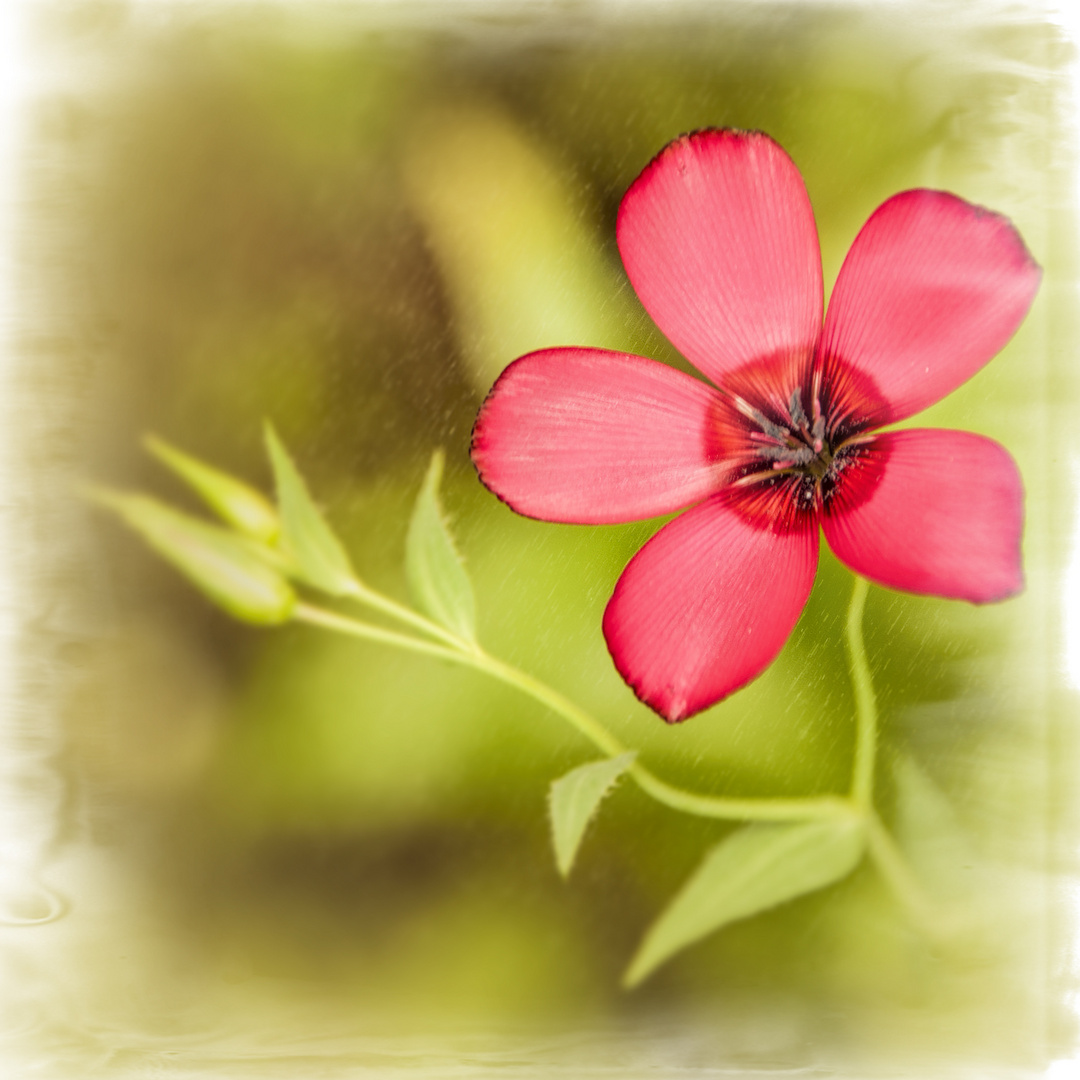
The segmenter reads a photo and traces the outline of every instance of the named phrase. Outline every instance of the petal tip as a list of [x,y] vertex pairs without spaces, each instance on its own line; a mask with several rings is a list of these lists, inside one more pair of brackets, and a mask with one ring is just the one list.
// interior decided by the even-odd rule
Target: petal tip
[[619,616],[614,612],[617,590],[605,609],[602,625],[605,641],[614,666],[635,697],[643,704],[654,712],[669,726],[675,726],[720,702],[738,687],[712,700],[692,704],[685,689],[679,691],[672,682],[656,690],[647,689],[644,679],[627,664],[619,626]]
[[797,622],[812,587],[818,556],[817,528],[777,533],[745,515],[721,493],[690,509],[662,527],[626,565],[604,613],[603,631],[614,665],[638,698],[670,724],[679,723],[723,700],[761,675],[776,658]]
[[764,143],[790,160],[790,155],[767,133],[758,129],[745,129],[734,127],[704,127],[684,132],[668,143],[650,159],[624,194],[618,209],[616,221],[616,233],[617,245],[624,226],[628,207],[633,201],[632,196],[646,185],[654,172],[673,162],[681,174],[686,173],[686,164],[677,160],[682,156],[709,145],[718,146],[727,144],[734,148]]
[[1017,566],[1007,579],[996,583],[991,587],[972,595],[959,597],[977,606],[1000,603],[1014,598],[1022,593],[1026,587],[1025,577],[1021,567]]

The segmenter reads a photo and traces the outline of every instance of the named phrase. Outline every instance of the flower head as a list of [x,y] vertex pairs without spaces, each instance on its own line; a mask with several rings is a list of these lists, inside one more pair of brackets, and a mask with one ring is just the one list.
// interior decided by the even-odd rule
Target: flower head
[[483,483],[516,511],[543,520],[587,524],[626,522],[690,508],[661,529],[627,564],[604,614],[603,629],[615,665],[638,696],[670,722],[682,721],[748,683],[774,659],[799,618],[815,577],[820,527],[835,554],[854,571],[891,588],[979,603],[1003,599],[1022,589],[1020,554],[1023,492],[1015,462],[1001,445],[972,433],[928,429],[876,432],[925,408],[965,382],[1003,347],[1023,320],[1038,287],[1040,272],[1009,220],[940,190],[910,190],[890,198],[867,220],[844,261],[822,326],[823,284],[817,231],[803,180],[788,155],[763,133],[724,129],[695,132],[668,144],[627,191],[618,213],[617,240],[626,271],[646,310],[673,343],[714,385],[645,358],[593,348],[553,348],[525,355],[506,368],[484,403],[473,431],[472,456]]

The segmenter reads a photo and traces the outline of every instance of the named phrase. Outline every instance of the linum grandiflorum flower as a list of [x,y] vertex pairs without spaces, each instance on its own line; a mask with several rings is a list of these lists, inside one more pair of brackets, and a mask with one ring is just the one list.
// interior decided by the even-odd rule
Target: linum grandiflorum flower
[[627,274],[647,312],[674,344],[715,386],[648,359],[594,348],[554,348],[527,354],[505,369],[479,412],[471,454],[484,484],[519,513],[548,521],[587,524],[627,522],[690,508],[658,531],[626,566],[604,614],[603,630],[616,667],[640,698],[670,722],[681,721],[745,685],[775,658],[804,608],[817,569],[819,525],[837,557],[858,574],[896,589],[981,603],[1007,598],[1023,588],[1020,554],[1023,491],[1009,452],[987,438],[960,431],[917,429],[872,433],[930,406],[972,376],[1005,345],[1028,311],[1042,273],[1009,220],[946,192],[910,189],[885,201],[864,225],[842,265],[825,319],[819,243],[810,202],[796,165],[762,132],[705,130],[681,137],[663,149],[628,190],[618,212],[617,241]]

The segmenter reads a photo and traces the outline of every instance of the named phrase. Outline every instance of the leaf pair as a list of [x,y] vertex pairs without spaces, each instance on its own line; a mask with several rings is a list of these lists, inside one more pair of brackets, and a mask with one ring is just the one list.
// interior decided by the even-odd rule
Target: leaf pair
[[[443,515],[438,494],[444,467],[443,452],[435,451],[416,502],[408,530],[406,546],[406,571],[410,589],[417,604],[425,613],[463,640],[475,641],[475,604],[472,586]],[[358,579],[343,547],[310,496],[305,483],[270,424],[266,425],[266,439],[275,477],[281,521],[280,547],[302,581],[334,596],[360,592]]]
[[[423,611],[460,638],[475,641],[475,602],[472,586],[441,509],[438,492],[444,469],[444,453],[435,451],[409,521],[406,546],[406,572],[412,596]],[[305,483],[271,425],[266,425],[266,439],[274,473],[281,519],[280,546],[284,555],[295,565],[297,576],[310,585],[334,596],[357,592],[358,580],[344,548],[313,501]]]
[[[855,815],[820,821],[777,824],[755,824],[742,828],[714,847],[646,934],[623,980],[628,987],[636,985],[679,950],[732,922],[758,913],[847,877],[863,857],[865,838],[862,823]],[[630,752],[577,767],[553,783],[548,797],[557,867],[564,878],[568,875],[589,822],[617,779],[632,766],[636,753]]]
[[[472,586],[443,515],[438,494],[444,467],[443,452],[435,451],[416,502],[408,530],[406,546],[406,572],[412,596],[423,611],[454,634],[467,641],[475,641],[475,602]],[[358,581],[345,550],[308,493],[306,485],[269,423],[265,434],[274,472],[282,523],[280,545],[285,556],[296,566],[297,575],[309,585],[336,596],[358,592]]]

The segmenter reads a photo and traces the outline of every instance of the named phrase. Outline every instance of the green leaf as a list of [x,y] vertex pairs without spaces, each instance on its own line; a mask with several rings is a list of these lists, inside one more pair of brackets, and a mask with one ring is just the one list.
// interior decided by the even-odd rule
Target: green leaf
[[258,491],[242,481],[174,447],[154,435],[147,435],[144,440],[147,450],[191,487],[218,516],[244,534],[265,542],[273,541],[277,537],[280,525],[277,513],[268,500]]
[[738,831],[713,848],[647,933],[626,974],[624,984],[633,987],[679,950],[733,921],[744,918],[840,880],[853,870],[862,857],[865,839],[862,825],[855,817],[793,824],[753,824]]
[[586,828],[602,800],[614,783],[630,766],[637,752],[631,751],[615,757],[592,762],[576,768],[552,783],[549,795],[549,805],[557,867],[563,878],[568,876]]
[[122,494],[101,490],[88,492],[93,500],[112,509],[154,549],[183,574],[213,602],[238,619],[257,624],[271,625],[286,622],[291,616],[295,603],[295,594],[283,576],[267,564],[256,543],[238,536],[233,532],[183,514],[147,496]]
[[441,510],[438,493],[445,460],[441,451],[435,451],[414,508],[408,531],[406,545],[406,573],[413,597],[422,610],[445,627],[466,640],[475,640],[475,602],[472,587],[462,560],[457,551]]
[[965,900],[981,886],[981,860],[945,795],[913,758],[903,754],[894,767],[896,790],[896,837],[920,880],[937,900],[944,902]]
[[271,425],[265,425],[265,437],[274,474],[281,522],[279,545],[284,555],[292,562],[296,577],[314,587],[332,595],[344,595],[354,589],[356,578],[345,550],[309,494],[307,486]]

